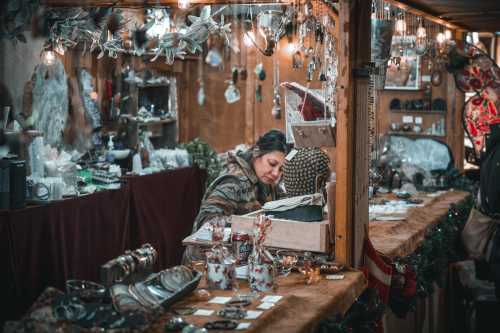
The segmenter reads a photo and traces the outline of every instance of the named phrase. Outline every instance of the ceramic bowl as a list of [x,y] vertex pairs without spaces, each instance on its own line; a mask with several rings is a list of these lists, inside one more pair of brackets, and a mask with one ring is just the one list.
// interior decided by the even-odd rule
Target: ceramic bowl
[[115,160],[119,160],[124,159],[129,156],[130,152],[130,149],[123,149],[121,150],[113,150],[109,151],[109,154],[111,154]]

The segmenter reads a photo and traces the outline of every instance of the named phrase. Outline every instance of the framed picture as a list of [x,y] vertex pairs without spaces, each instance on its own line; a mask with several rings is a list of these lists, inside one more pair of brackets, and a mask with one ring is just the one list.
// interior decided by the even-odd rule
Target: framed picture
[[414,45],[416,38],[415,36],[407,36],[403,37],[399,36],[393,36],[391,47],[391,57],[388,62],[386,72],[385,85],[385,89],[400,90],[419,90],[421,87],[421,57],[417,55],[415,51],[410,45]]

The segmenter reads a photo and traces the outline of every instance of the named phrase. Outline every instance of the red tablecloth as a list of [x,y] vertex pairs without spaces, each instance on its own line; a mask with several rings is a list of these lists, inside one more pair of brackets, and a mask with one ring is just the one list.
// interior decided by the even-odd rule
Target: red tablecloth
[[128,183],[118,190],[103,191],[91,195],[62,201],[51,204],[10,211],[0,211],[0,259],[3,266],[0,275],[0,324],[7,319],[13,319],[23,314],[39,294],[48,286],[53,286],[64,290],[66,279],[84,279],[99,281],[99,267],[109,260],[123,253],[127,249],[133,249],[146,242],[150,243],[159,251],[160,257],[159,268],[180,264],[182,252],[181,240],[190,233],[193,221],[198,211],[203,193],[204,173],[196,168],[186,168],[147,176],[129,178]]

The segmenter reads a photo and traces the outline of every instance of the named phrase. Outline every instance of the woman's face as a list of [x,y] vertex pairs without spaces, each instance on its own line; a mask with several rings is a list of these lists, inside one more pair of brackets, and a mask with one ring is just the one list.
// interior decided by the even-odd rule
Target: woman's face
[[285,158],[284,153],[278,151],[274,151],[263,155],[254,159],[253,164],[254,169],[259,180],[263,183],[269,185],[274,184],[278,182],[281,176],[282,172],[282,166],[284,162]]

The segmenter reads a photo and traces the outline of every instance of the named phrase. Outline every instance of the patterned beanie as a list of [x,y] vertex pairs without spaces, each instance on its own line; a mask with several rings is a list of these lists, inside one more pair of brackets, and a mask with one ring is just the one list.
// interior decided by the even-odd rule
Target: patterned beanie
[[[295,155],[290,155],[283,165],[283,179],[287,196],[298,196],[320,192],[329,178],[330,174],[329,162],[330,162],[328,155],[319,148],[315,147],[311,147],[307,148],[299,148],[294,150],[296,151]],[[289,154],[294,154],[293,152]]]

